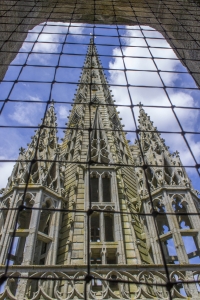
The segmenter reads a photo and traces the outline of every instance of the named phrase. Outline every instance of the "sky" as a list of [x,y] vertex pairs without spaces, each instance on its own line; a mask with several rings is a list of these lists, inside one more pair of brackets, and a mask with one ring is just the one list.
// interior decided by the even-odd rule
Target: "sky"
[[[0,100],[10,99],[16,102],[6,102],[0,117],[0,126],[21,126],[25,128],[0,128],[1,143],[0,148],[0,160],[8,160],[17,159],[20,146],[26,148],[34,131],[43,117],[46,106],[46,101],[53,99],[57,102],[63,102],[54,104],[57,115],[58,131],[58,137],[63,138],[63,131],[71,105],[64,102],[72,103],[76,90],[78,81],[85,58],[86,51],[91,37],[91,33],[95,35],[95,42],[100,59],[105,70],[105,74],[117,104],[122,105],[139,104],[140,102],[144,105],[161,106],[161,108],[153,107],[146,107],[145,110],[150,116],[158,130],[171,132],[161,134],[172,152],[179,150],[183,165],[194,166],[195,162],[181,134],[181,129],[170,106],[170,102],[176,106],[188,107],[192,109],[178,108],[174,109],[184,131],[189,132],[200,132],[199,111],[191,108],[199,107],[200,92],[197,88],[194,81],[161,34],[150,27],[144,26],[114,26],[100,25],[95,27],[85,24],[73,24],[48,22],[38,25],[29,32],[19,52],[9,67],[3,81],[0,85]],[[135,130],[132,114],[129,107],[117,106],[125,130]],[[185,136],[198,163],[200,163],[200,134],[186,134]],[[13,162],[0,162],[0,188],[5,187],[13,167]],[[194,168],[186,168],[196,190],[199,188],[199,176]],[[127,137],[133,145],[135,139],[135,133],[128,133]],[[139,112],[138,107],[134,107],[134,113],[137,120]],[[22,102],[29,99],[30,103]],[[129,92],[126,84],[130,85]],[[1,100],[0,107],[4,104]],[[167,87],[165,92],[163,85]],[[168,106],[164,110],[162,106]]]

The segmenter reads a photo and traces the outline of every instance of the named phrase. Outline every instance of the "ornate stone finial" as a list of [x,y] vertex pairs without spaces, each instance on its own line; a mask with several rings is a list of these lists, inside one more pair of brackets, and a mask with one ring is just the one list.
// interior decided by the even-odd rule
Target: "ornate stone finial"
[[25,148],[21,147],[20,149],[19,147],[19,153],[20,155],[24,155],[25,153]]
[[139,103],[139,110],[142,110],[143,109],[143,105],[140,101]]
[[54,109],[54,104],[55,102],[53,98],[50,102],[50,107],[53,107]]
[[180,157],[179,154],[181,154],[177,151],[175,151],[174,154],[176,157]]

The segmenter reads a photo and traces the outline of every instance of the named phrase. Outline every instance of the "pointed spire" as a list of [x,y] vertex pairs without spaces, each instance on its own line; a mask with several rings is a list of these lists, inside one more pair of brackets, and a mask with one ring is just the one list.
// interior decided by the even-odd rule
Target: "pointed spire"
[[[7,187],[4,192],[5,193],[13,187],[19,184],[23,184],[27,182],[28,176],[31,183],[40,183],[43,176],[48,169],[51,163],[44,160],[50,160],[54,159],[57,150],[57,138],[56,134],[57,130],[56,116],[54,106],[54,101],[52,100],[46,113],[44,120],[42,118],[42,124],[39,124],[39,128],[31,138],[31,142],[26,149],[22,147],[19,150],[19,156],[18,161],[15,165],[12,173],[9,179]],[[30,177],[28,175],[30,170],[31,162],[29,162],[34,159],[38,160],[32,165]],[[37,148],[37,153],[35,152]]]
[[[139,121],[140,137],[140,143],[143,154],[145,161],[144,163],[149,166],[146,173],[151,190],[164,186],[174,185],[183,186],[188,186],[190,181],[187,176],[186,172],[182,166],[179,155],[177,151],[172,155],[169,151],[169,147],[165,146],[165,141],[157,131],[157,127],[153,126],[153,123],[150,118],[145,111],[140,102],[139,105],[139,112],[140,112],[138,120]],[[144,183],[143,173],[138,170],[137,173],[139,183],[139,187],[141,195],[147,194],[147,189]],[[140,157],[136,164],[144,164]]]

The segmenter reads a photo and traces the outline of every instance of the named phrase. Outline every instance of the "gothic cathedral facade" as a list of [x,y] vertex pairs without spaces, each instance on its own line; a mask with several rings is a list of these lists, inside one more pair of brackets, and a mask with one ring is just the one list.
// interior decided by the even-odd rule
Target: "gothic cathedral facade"
[[[27,149],[21,148],[18,160],[8,181],[6,188],[2,190],[0,220],[0,262],[3,266],[7,265],[6,278],[0,291],[0,299],[156,299],[171,299],[165,286],[167,282],[174,282],[171,293],[173,299],[199,299],[199,291],[195,283],[188,284],[181,281],[198,279],[198,265],[189,263],[200,255],[200,240],[199,199],[181,162],[178,151],[172,154],[140,104],[140,109],[138,134],[139,138],[134,145],[130,145],[127,139],[97,53],[96,46],[91,38],[82,73],[62,143],[58,145],[56,133],[56,116],[52,102],[39,128],[35,133]],[[185,236],[192,238],[197,250],[189,254],[183,241]]]

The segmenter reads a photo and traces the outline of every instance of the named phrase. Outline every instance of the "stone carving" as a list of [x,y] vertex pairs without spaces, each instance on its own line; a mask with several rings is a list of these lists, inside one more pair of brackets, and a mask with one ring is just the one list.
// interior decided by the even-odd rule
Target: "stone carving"
[[[161,299],[165,300],[169,299],[169,294],[163,286],[167,283],[167,277],[163,271],[154,270],[148,271],[148,270],[139,272],[135,270],[121,271],[107,271],[102,268],[98,268],[100,272],[91,271],[92,280],[88,285],[88,299]],[[84,299],[84,295],[82,282],[87,274],[84,270],[77,272],[73,271],[67,272],[57,271],[51,270],[53,271],[30,273],[27,285],[26,299],[32,300],[41,299],[57,299],[61,300],[76,299]],[[171,291],[172,297],[178,299],[187,299],[192,296],[192,291],[187,283],[187,280],[195,279],[196,282],[200,275],[199,271],[193,271],[189,279],[185,272],[177,271],[171,271],[170,276],[172,282],[176,282]],[[0,294],[0,299],[18,300],[15,294],[16,285],[16,281],[19,276],[20,279],[20,272],[10,273],[9,276],[17,279],[8,279],[6,287],[3,293]],[[178,285],[179,280],[185,282]],[[75,280],[79,280],[80,284]]]

